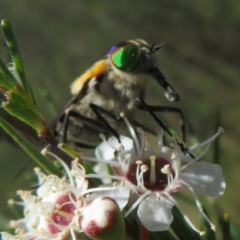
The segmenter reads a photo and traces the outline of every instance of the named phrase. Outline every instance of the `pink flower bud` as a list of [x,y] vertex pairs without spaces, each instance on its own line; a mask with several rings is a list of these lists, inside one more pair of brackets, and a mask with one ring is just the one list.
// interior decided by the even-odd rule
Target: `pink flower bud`
[[80,223],[81,227],[89,237],[96,239],[124,239],[124,224],[122,216],[118,206],[116,202],[112,199],[108,197],[99,197],[91,202],[86,206],[82,212],[82,219]]

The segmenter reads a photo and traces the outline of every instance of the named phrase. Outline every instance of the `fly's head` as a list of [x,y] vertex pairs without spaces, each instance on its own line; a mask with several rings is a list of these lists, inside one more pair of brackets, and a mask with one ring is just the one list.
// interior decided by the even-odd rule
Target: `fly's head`
[[179,97],[177,93],[166,80],[164,76],[161,72],[157,65],[156,57],[155,56],[155,52],[161,48],[164,44],[157,46],[153,45],[149,45],[146,41],[139,39],[132,40],[124,41],[120,42],[112,47],[108,56],[112,66],[115,71],[119,71],[133,76],[136,75],[136,76],[140,73],[146,74],[152,77],[163,87],[166,98],[170,101],[178,101]]

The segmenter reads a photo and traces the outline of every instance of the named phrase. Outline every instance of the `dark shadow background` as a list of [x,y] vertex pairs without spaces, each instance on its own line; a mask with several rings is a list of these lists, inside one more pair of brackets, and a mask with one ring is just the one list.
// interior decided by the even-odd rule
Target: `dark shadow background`
[[[59,110],[70,97],[69,86],[71,82],[98,59],[108,52],[111,46],[121,40],[136,38],[142,38],[151,43],[159,43],[166,42],[165,46],[156,54],[162,71],[181,96],[181,101],[177,103],[170,103],[165,100],[162,89],[154,83],[149,83],[147,103],[176,106],[182,108],[189,122],[200,140],[204,140],[215,132],[215,122],[217,112],[221,111],[221,125],[225,128],[226,132],[221,138],[220,162],[227,182],[226,194],[218,199],[222,208],[229,213],[231,218],[239,224],[240,220],[239,215],[240,204],[238,191],[240,186],[239,181],[240,161],[239,157],[240,115],[239,109],[240,91],[240,6],[239,1],[223,0],[181,1],[168,0],[140,1],[73,0],[69,1],[43,0],[39,1],[25,0],[0,0],[0,19],[7,19],[11,21],[14,27],[24,62],[26,72],[39,106],[49,123],[57,116],[50,110],[42,89],[43,84],[50,92],[54,102]],[[20,188],[25,189],[29,187],[30,174],[25,174],[14,182],[14,178],[26,161],[28,157],[14,145],[9,145],[5,136],[2,132],[0,138],[0,188],[2,195],[0,202],[0,221],[2,227],[5,222],[5,217],[12,217],[7,207],[6,200],[15,196],[14,192]],[[9,60],[6,53],[2,33],[0,33],[0,55],[5,61]],[[207,156],[210,162],[212,155],[211,150]],[[26,168],[29,173],[33,165]]]

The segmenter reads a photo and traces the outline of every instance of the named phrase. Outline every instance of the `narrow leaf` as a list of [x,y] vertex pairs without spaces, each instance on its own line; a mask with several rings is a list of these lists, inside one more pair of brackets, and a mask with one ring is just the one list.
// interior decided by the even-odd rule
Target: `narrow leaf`
[[221,227],[222,235],[222,239],[225,240],[229,240],[231,239],[230,232],[230,223],[229,216],[226,212],[223,217],[222,215],[219,219],[219,222]]
[[17,81],[15,80],[13,75],[12,74],[1,59],[0,60],[0,70],[2,73],[4,75],[8,78],[12,85],[16,85],[17,86],[19,85]]
[[40,153],[38,149],[34,146],[23,136],[14,128],[8,123],[4,120],[4,119],[0,118],[0,126],[11,136],[13,140],[23,148],[32,158],[40,167],[48,173],[50,174],[54,174],[60,176],[62,175],[62,172],[57,168],[44,156]]
[[9,90],[16,91],[17,89],[17,91],[21,90],[21,86],[14,80],[13,76],[11,77],[0,72],[0,88],[1,88],[3,92]]
[[7,111],[12,115],[34,128],[38,133],[46,131],[47,127],[43,119],[43,118],[38,111],[30,106],[26,99],[25,99],[16,93],[14,92],[8,92],[7,97],[8,95],[8,101],[3,104],[3,108]]
[[13,30],[12,26],[10,22],[6,20],[2,20],[1,24],[3,32],[4,32],[6,40],[7,45],[9,49],[13,62],[15,68],[18,75],[20,79],[27,96],[28,100],[32,103],[35,104],[35,102],[30,86],[27,81],[20,53],[18,47],[17,43]]
[[168,231],[163,231],[161,232],[151,232],[150,235],[150,239],[153,240],[161,240],[159,239],[168,240],[176,240],[176,238]]

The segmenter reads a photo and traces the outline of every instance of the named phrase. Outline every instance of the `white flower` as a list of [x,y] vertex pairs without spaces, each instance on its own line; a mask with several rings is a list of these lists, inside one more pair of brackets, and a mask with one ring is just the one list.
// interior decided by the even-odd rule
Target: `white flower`
[[64,163],[63,164],[70,180],[52,175],[47,176],[38,169],[35,169],[35,173],[37,174],[39,182],[39,186],[36,191],[36,195],[31,194],[34,191],[18,191],[18,195],[22,198],[22,202],[16,202],[11,200],[12,203],[22,205],[24,209],[24,218],[19,220],[10,222],[11,226],[16,229],[16,235],[12,236],[6,233],[1,233],[3,238],[4,239],[41,240],[50,239],[61,240],[66,238],[70,233],[73,239],[75,239],[74,234],[74,230],[82,231],[80,224],[81,212],[84,207],[85,203],[84,195],[86,190],[87,190],[88,184],[82,175],[85,175],[85,170],[76,160],[72,162],[72,167],[71,172]]
[[[111,163],[117,160],[119,165],[115,164],[112,168],[116,176],[116,179],[122,181],[122,190],[117,190],[125,195],[123,207],[126,205],[126,198],[130,190],[138,195],[138,199],[127,212],[125,216],[129,215],[138,205],[138,215],[143,225],[150,231],[160,231],[167,230],[173,219],[171,210],[174,205],[181,211],[185,219],[193,229],[201,234],[204,234],[197,229],[183,212],[178,204],[170,194],[176,192],[187,186],[193,196],[197,206],[201,214],[209,223],[214,230],[214,226],[205,214],[197,197],[195,191],[206,196],[216,197],[223,194],[226,186],[225,181],[222,175],[222,171],[219,165],[205,162],[199,160],[207,151],[211,143],[224,130],[220,128],[216,134],[204,142],[193,146],[187,149],[184,144],[180,144],[176,141],[169,147],[163,146],[163,137],[160,133],[157,151],[154,151],[142,132],[140,142],[135,132],[126,119],[125,120],[132,135],[132,139],[127,137],[121,136],[121,141],[124,151],[119,151],[119,143],[115,137],[111,137],[108,141],[104,140],[97,148],[95,153],[98,159],[106,163]],[[121,194],[118,195],[114,194],[117,188],[113,191],[109,191],[109,195],[116,196],[114,199],[122,204]],[[201,154],[196,157],[194,152],[203,147],[205,147]]]

